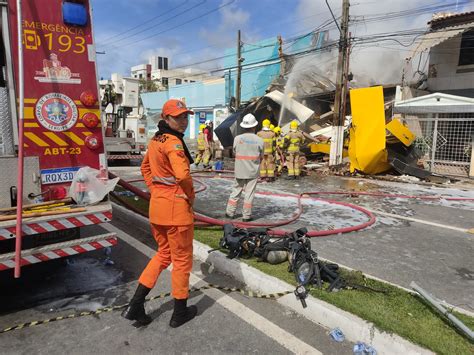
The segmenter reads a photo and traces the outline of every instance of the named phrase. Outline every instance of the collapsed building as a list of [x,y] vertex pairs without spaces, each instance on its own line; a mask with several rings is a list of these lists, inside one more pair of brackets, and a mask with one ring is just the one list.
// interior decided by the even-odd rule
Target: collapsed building
[[[410,174],[423,178],[436,174],[464,177],[474,176],[473,140],[474,132],[474,11],[460,14],[434,14],[425,34],[415,44],[404,72],[418,74],[418,79],[412,82],[403,82],[398,85],[383,85],[383,112],[372,118],[365,116],[360,122],[374,119],[381,120],[379,134],[380,148],[384,153],[374,152],[372,157],[383,157],[376,168],[365,170],[350,157],[349,150],[351,121],[352,117],[350,96],[347,101],[345,126],[346,130],[345,155],[351,162],[351,170],[371,174],[383,172],[394,169],[403,174]],[[285,133],[290,120],[296,119],[301,123],[300,128],[308,138],[315,138],[306,151],[308,157],[327,162],[332,137],[333,105],[335,94],[335,62],[328,59],[332,50],[323,50],[318,53],[317,65],[311,65],[309,61],[301,60],[295,62],[292,56],[280,55],[281,74],[268,86],[264,95],[249,101],[247,105],[231,115],[216,129],[216,133],[224,147],[232,145],[233,136],[240,134],[239,122],[246,113],[253,113],[260,122],[267,117],[275,125],[280,125]],[[426,72],[422,72],[417,64],[421,55],[427,63]],[[356,89],[358,83],[349,83],[350,89]],[[413,139],[404,139],[403,135],[411,135]],[[395,122],[388,127],[393,118],[402,125]],[[367,124],[370,131],[373,124]],[[389,131],[396,127],[395,132]]]

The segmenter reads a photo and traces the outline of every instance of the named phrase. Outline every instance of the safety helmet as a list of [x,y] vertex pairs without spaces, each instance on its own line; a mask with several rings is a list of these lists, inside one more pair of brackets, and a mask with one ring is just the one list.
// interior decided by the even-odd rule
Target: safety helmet
[[273,132],[274,130],[274,133],[278,135],[281,134],[281,128],[279,126],[275,126],[277,127],[274,127]]
[[264,119],[262,123],[262,126],[268,128],[269,128],[271,123],[269,119]]
[[255,116],[249,113],[244,116],[240,125],[243,128],[252,128],[258,125],[258,121],[256,120]]
[[291,121],[290,125],[290,129],[295,130],[297,129],[299,125],[298,122],[299,121],[294,120],[292,121]]
[[269,124],[271,125],[269,127],[271,131],[273,131],[275,127],[273,124]]
[[201,132],[206,128],[206,125],[204,124],[200,124],[199,129],[200,133]]

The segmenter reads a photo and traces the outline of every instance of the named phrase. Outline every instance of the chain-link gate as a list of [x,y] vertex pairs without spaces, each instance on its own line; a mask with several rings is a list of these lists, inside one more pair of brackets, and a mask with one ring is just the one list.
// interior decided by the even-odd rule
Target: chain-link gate
[[446,113],[442,114],[418,114],[417,117],[409,116],[404,118],[410,129],[416,136],[415,144],[423,152],[422,161],[427,169],[432,172],[440,174],[467,177],[469,173],[472,151],[474,135],[474,113]]

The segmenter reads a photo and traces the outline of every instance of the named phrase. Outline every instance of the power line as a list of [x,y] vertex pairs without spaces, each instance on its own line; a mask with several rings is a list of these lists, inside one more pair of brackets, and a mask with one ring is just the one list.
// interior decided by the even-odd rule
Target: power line
[[170,21],[204,4],[207,0],[203,0],[193,6],[170,17],[158,23],[141,30],[141,31],[134,33],[115,41],[113,41],[109,43],[104,44],[105,47],[110,46],[118,48],[114,44],[122,41],[129,38],[133,37],[137,35],[155,28],[158,26]]
[[186,0],[180,4],[179,5],[174,7],[170,10],[159,15],[153,17],[145,21],[140,24],[130,28],[103,40],[103,42],[107,43],[110,40],[114,38],[119,37],[124,34],[128,33],[133,30],[143,26],[146,24],[151,22],[170,13],[189,2],[189,0]]
[[[175,26],[171,27],[150,35],[134,41],[132,42],[126,43],[121,46],[123,46],[127,47],[135,45],[143,41],[178,28],[186,25],[199,19],[209,15],[212,13],[216,12],[225,7],[229,6],[237,0],[230,0],[230,1],[204,13],[188,20]],[[173,17],[173,18],[180,15],[179,14]],[[205,1],[207,0],[202,0]]]
[[328,0],[325,0],[327,6],[331,14],[335,24],[336,24],[337,27],[339,31],[339,33],[342,33],[341,29],[338,24],[333,12],[328,2]]

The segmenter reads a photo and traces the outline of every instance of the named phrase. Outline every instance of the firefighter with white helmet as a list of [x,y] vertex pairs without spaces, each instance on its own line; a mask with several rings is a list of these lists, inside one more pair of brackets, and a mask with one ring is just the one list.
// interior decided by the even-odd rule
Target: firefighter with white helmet
[[206,125],[202,123],[199,127],[199,132],[197,140],[198,150],[198,151],[195,158],[195,165],[197,168],[201,160],[205,168],[209,165],[210,155],[210,151],[207,140],[206,139],[204,131],[206,129]]
[[271,123],[269,119],[264,119],[262,123],[262,130],[257,133],[258,136],[263,139],[264,143],[264,155],[260,167],[260,177],[271,181],[274,180],[275,172],[274,158],[275,142],[275,134],[270,128]]
[[255,127],[259,124],[254,116],[249,113],[243,117],[240,127],[244,129],[244,133],[235,137],[233,145],[233,150],[235,154],[235,165],[234,174],[235,180],[232,191],[227,203],[226,212],[226,217],[230,218],[234,218],[238,203],[242,194],[244,198],[242,213],[242,222],[248,222],[252,220],[252,205],[254,197],[259,174],[259,168],[263,154],[264,146],[263,140],[255,134]]
[[300,154],[300,149],[305,140],[304,136],[298,129],[298,120],[293,120],[290,124],[290,130],[288,134],[284,138],[284,146],[286,150],[286,162],[288,170],[288,178],[292,179],[297,179],[300,174],[299,160]]

